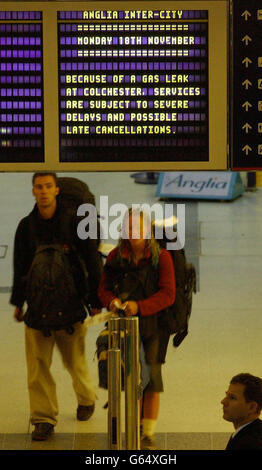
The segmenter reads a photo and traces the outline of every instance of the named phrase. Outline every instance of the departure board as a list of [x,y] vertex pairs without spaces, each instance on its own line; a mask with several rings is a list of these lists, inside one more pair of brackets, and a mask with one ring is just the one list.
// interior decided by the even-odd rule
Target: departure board
[[0,171],[132,171],[227,170],[229,154],[228,88],[229,0],[150,0],[74,1],[28,1],[22,2],[0,1]]
[[209,161],[208,92],[208,10],[115,10],[95,11],[74,11],[58,12],[59,76],[59,109],[60,161],[122,161],[124,157],[129,161],[156,161],[160,158],[165,161]]
[[0,162],[39,162],[44,161],[44,133],[43,110],[43,45],[42,22],[42,13],[37,11],[0,11]]

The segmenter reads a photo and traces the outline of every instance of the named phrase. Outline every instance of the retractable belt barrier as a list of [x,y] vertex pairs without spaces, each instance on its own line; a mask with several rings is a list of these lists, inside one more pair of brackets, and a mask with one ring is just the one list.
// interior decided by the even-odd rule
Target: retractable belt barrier
[[[139,319],[136,317],[111,317],[108,322],[109,334],[108,365],[108,447],[112,450],[121,450],[122,446],[121,431],[121,360],[124,355],[124,372],[125,408],[125,444],[127,450],[140,450],[140,399],[142,395],[142,391],[140,375],[139,348]],[[124,331],[124,354],[122,354],[121,347],[121,331]]]

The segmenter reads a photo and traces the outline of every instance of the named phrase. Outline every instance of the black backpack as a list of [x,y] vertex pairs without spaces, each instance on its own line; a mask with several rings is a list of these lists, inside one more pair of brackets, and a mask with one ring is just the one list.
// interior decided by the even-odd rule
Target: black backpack
[[[159,318],[159,325],[164,327],[168,331],[170,335],[175,334],[173,341],[174,347],[178,347],[186,336],[187,336],[188,332],[189,319],[192,311],[192,301],[193,293],[197,293],[196,276],[196,269],[192,263],[188,263],[186,257],[184,249],[182,248],[177,250],[168,250],[171,255],[174,265],[176,285],[176,296],[174,304],[167,308],[165,313],[166,314]],[[162,239],[158,239],[158,243],[162,248],[166,248],[167,242],[171,242],[164,237]]]
[[39,245],[36,250],[32,263],[26,278],[26,298],[28,309],[27,313],[31,327],[41,330],[45,336],[50,336],[50,331],[64,329],[70,334],[74,332],[73,325],[80,319],[84,319],[83,313],[83,308],[75,281],[74,273],[69,256],[69,247],[61,244],[50,244],[48,245]]
[[[59,204],[63,211],[68,215],[76,215],[78,207],[83,204],[90,204],[96,207],[95,197],[91,191],[86,183],[76,178],[70,177],[58,177],[58,184],[60,191],[58,197]],[[97,228],[97,246],[99,246],[102,236],[101,227],[99,221],[100,217],[98,213],[96,218]]]

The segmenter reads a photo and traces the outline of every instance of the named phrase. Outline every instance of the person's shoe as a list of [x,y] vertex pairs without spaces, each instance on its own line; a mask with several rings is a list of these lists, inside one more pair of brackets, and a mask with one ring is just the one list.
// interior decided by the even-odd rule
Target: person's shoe
[[92,415],[93,415],[95,407],[95,404],[93,404],[89,406],[78,405],[77,412],[77,419],[81,421],[85,421],[89,420]]
[[48,439],[53,432],[54,430],[54,425],[51,424],[47,422],[40,422],[42,423],[37,423],[35,424],[35,428],[32,433],[32,440],[40,441],[44,441]]
[[153,436],[148,436],[144,435],[146,436],[142,436],[140,444],[141,450],[156,450],[156,444]]

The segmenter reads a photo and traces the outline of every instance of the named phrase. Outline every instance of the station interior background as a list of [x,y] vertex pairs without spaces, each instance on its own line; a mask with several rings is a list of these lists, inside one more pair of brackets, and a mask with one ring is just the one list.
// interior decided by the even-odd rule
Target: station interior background
[[[157,449],[221,450],[225,448],[228,439],[233,430],[232,424],[223,420],[221,400],[224,396],[231,378],[237,373],[246,372],[261,376],[262,349],[261,344],[262,317],[261,313],[262,293],[261,285],[262,269],[262,188],[258,187],[253,191],[245,191],[243,195],[231,202],[200,200],[171,200],[175,208],[178,203],[186,204],[186,238],[185,249],[188,260],[195,263],[198,273],[198,293],[194,296],[189,334],[179,348],[175,349],[170,341],[166,363],[163,368],[165,390],[161,397],[160,413],[156,430]],[[76,401],[70,377],[63,367],[61,359],[56,349],[53,359],[52,370],[57,384],[59,407],[58,423],[51,440],[42,443],[32,442],[27,388],[23,325],[13,321],[13,308],[9,303],[12,280],[12,265],[14,234],[19,220],[30,212],[34,202],[31,190],[32,173],[0,173],[0,207],[1,233],[0,240],[0,400],[0,449],[57,449],[61,450],[80,449],[107,449],[107,412],[103,407],[107,400],[107,391],[98,388],[95,413],[88,422],[77,422],[76,417]],[[95,196],[99,210],[99,196],[108,195],[110,205],[121,202],[129,206],[133,203],[157,203],[156,185],[144,185],[135,183],[131,173],[103,172],[63,174],[78,177],[87,182]],[[94,379],[98,385],[96,349],[96,338],[105,325],[101,323],[89,327],[86,340],[89,365]],[[122,394],[122,419],[124,432],[124,395]],[[246,185],[246,174],[241,175]],[[104,240],[108,243],[117,243],[110,240]]]

